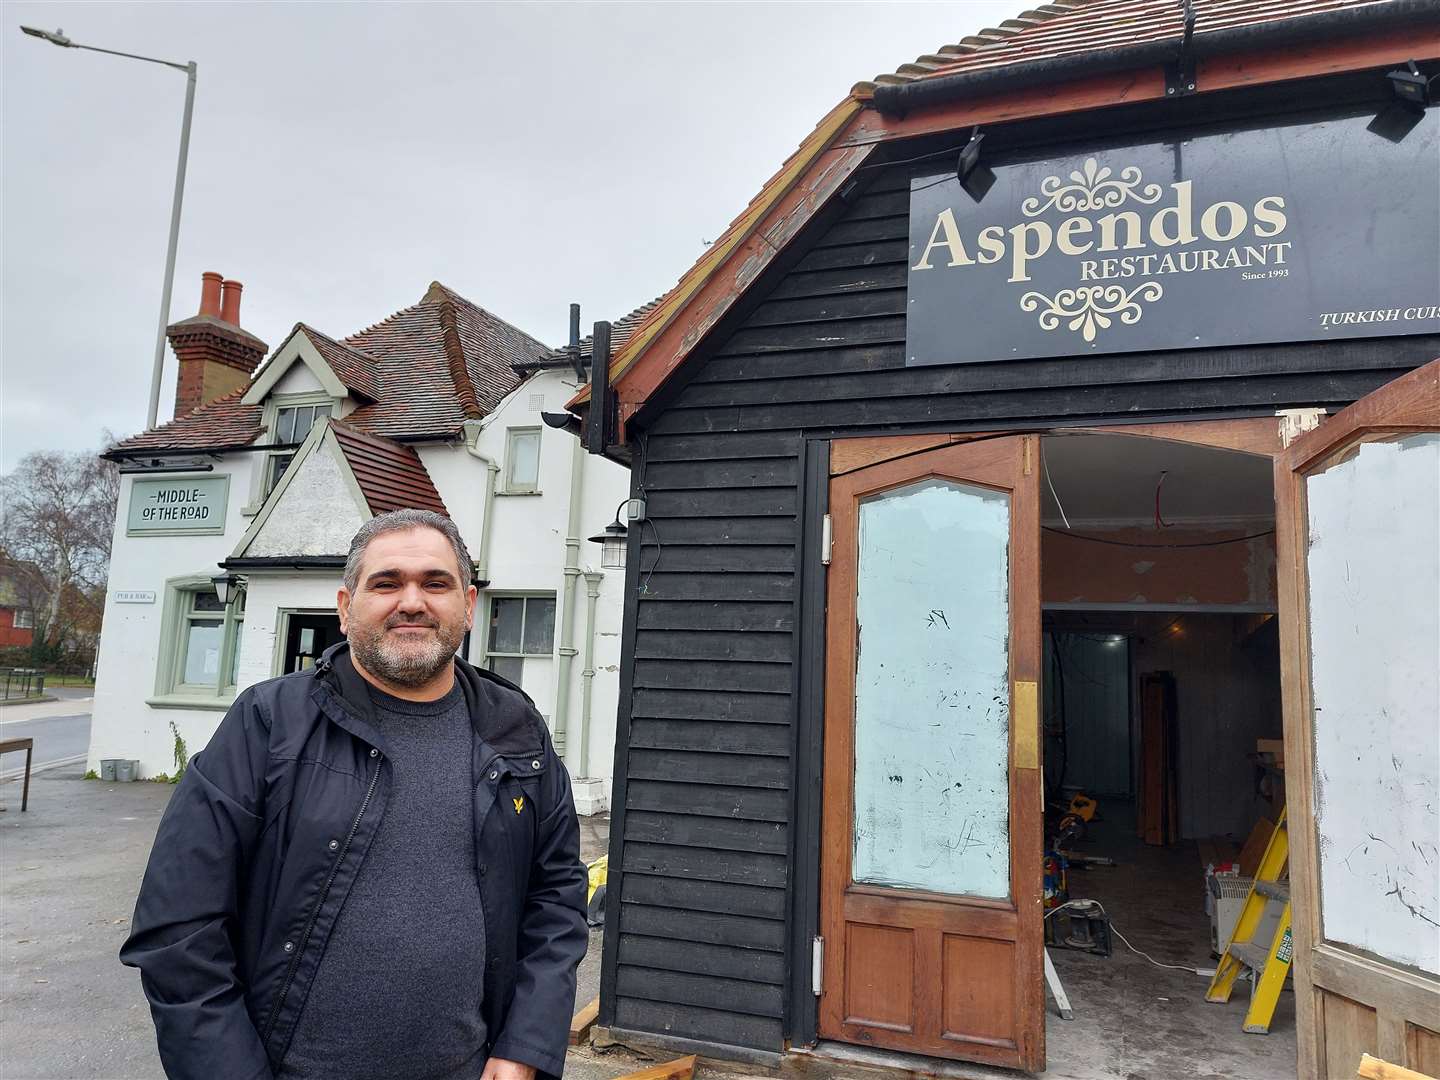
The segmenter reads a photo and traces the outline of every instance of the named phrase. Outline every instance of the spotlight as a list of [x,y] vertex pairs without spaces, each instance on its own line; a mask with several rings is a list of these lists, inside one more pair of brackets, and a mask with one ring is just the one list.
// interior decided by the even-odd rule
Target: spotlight
[[979,202],[993,185],[995,181],[995,175],[991,169],[979,163],[984,136],[978,125],[972,129],[971,137],[959,155],[956,168],[957,178],[962,187],[974,201]]
[[1430,86],[1431,80],[1421,73],[1414,60],[1408,62],[1407,68],[1390,71],[1386,76],[1391,85],[1392,92],[1399,101],[1416,108],[1423,109],[1434,103]]

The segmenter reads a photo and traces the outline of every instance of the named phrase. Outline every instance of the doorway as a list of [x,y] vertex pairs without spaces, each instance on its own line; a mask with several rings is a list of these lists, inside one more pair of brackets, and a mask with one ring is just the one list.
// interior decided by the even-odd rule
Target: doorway
[[282,613],[282,624],[279,639],[282,643],[277,674],[287,674],[311,668],[326,649],[342,639],[339,619],[335,612],[291,611]]

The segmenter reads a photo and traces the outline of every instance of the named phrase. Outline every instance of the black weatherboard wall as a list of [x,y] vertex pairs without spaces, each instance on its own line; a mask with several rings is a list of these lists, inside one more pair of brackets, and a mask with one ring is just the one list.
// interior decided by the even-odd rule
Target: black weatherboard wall
[[[663,400],[648,403],[631,427],[635,492],[647,496],[650,524],[632,530],[611,842],[611,889],[602,980],[602,1022],[613,1027],[771,1052],[815,1037],[809,942],[815,932],[823,579],[816,552],[827,475],[826,440],[844,436],[1271,414],[1286,407],[1342,406],[1440,354],[1440,336],[1409,337],[906,368],[904,354],[910,177],[934,171],[933,161],[868,170],[847,201],[805,234],[674,379]],[[1152,108],[1106,114],[1118,128],[1175,122],[1175,115]],[[1378,75],[1327,84],[1340,96],[1373,91]],[[1054,138],[1063,127],[1054,122],[1021,128],[1018,137]],[[1238,111],[1275,106],[1237,95],[1229,100]],[[958,308],[954,331],[986,313]]]

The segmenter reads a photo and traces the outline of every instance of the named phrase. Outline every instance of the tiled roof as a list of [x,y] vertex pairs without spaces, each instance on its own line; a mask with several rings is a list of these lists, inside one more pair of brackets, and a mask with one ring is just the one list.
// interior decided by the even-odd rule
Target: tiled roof
[[308,325],[300,323],[295,328],[307,337],[344,386],[358,399],[380,400],[382,395],[377,362],[374,357],[352,346],[338,342]]
[[[637,308],[613,323],[611,331],[611,344],[612,352],[622,347],[649,314],[653,310],[660,304],[663,297],[657,297]],[[579,342],[579,353],[581,360],[588,364],[593,356],[593,335],[587,335]],[[546,364],[561,362],[568,363],[570,358],[568,347],[551,350],[542,360]]]
[[377,435],[446,437],[459,431],[465,420],[486,415],[521,382],[511,366],[544,356],[550,348],[438,283],[433,283],[421,301],[364,331],[347,337],[344,341],[380,359],[383,396],[378,402],[359,408],[345,419],[354,427]]
[[147,450],[205,450],[240,447],[252,443],[261,433],[262,405],[245,405],[241,400],[247,388],[241,387],[164,425],[121,441],[107,451],[109,455]]
[[[1183,33],[1184,3],[1179,0],[1058,0],[1024,11],[994,28],[984,29],[901,66],[896,72],[883,74],[853,87],[852,94],[865,97],[879,84],[899,84],[955,73],[1174,38]],[[1384,0],[1194,0],[1194,35],[1263,22],[1271,22]]]
[[[544,358],[550,347],[435,281],[417,303],[356,334],[338,341],[304,324],[297,325],[360,404],[345,420],[354,429],[385,437],[446,439],[458,433],[466,420],[486,415],[521,382],[514,366]],[[113,456],[146,450],[211,450],[247,446],[261,435],[262,405],[244,405],[242,388],[156,429],[119,442],[106,453]]]
[[412,508],[429,510],[448,516],[448,511],[416,451],[411,447],[358,431],[345,421],[331,420],[330,426],[367,502],[371,513],[376,515],[397,509]]

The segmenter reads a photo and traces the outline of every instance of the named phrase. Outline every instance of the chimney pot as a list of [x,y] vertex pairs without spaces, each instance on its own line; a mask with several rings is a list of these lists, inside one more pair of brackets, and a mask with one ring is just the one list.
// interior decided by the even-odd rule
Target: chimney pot
[[240,323],[240,305],[243,286],[239,281],[227,279],[222,284],[220,318],[224,321],[238,327]]
[[221,312],[222,275],[215,272],[203,272],[202,277],[202,289],[199,312],[202,316],[207,315],[219,317]]

